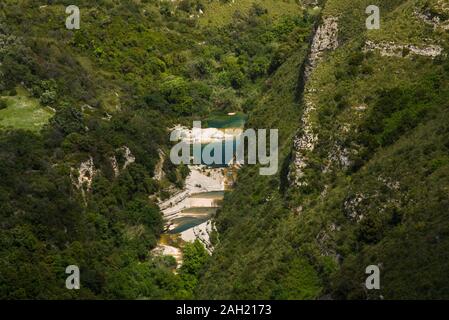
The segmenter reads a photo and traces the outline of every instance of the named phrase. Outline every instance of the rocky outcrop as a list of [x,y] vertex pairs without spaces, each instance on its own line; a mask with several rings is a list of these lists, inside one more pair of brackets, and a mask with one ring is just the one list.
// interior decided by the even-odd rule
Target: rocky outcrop
[[351,164],[350,156],[350,152],[347,148],[343,148],[340,144],[335,143],[332,148],[330,152],[327,160],[327,164],[323,172],[327,172],[331,170],[332,167],[336,165],[343,169],[348,168]]
[[135,157],[132,153],[130,149],[126,146],[124,146],[120,149],[124,152],[123,153],[125,161],[124,166],[123,164],[123,169],[125,169],[131,164],[135,162]]
[[93,178],[96,172],[93,160],[93,159],[90,155],[89,159],[81,163],[78,169],[71,168],[76,171],[77,171],[77,178],[74,178],[74,176],[72,176],[72,180],[77,189],[86,189],[86,191],[90,191],[92,183]]
[[135,157],[127,146],[124,146],[116,150],[116,152],[120,152],[123,157],[124,161],[123,165],[120,169],[120,166],[117,160],[117,158],[116,154],[115,154],[109,158],[111,166],[113,170],[115,177],[117,177],[120,173],[120,171],[125,169],[131,164],[135,162]]
[[338,17],[329,17],[324,19],[322,25],[319,26],[315,33],[312,43],[310,52],[306,66],[304,74],[304,81],[307,81],[319,62],[322,58],[326,51],[335,50],[338,46]]
[[[70,176],[72,180],[73,185],[79,190],[80,190],[84,199],[87,192],[91,191],[92,182],[95,175],[98,171],[95,167],[94,162],[92,156],[88,156],[90,157],[85,161],[81,162],[78,168],[71,168]],[[123,152],[124,163],[121,169],[115,155],[108,157],[115,176],[116,177],[120,174],[120,170],[124,170],[126,167],[135,162],[135,158],[128,147],[125,146],[117,150]]]
[[384,212],[388,208],[395,207],[399,208],[402,204],[400,188],[400,182],[389,177],[378,176],[377,179],[378,182],[377,189],[374,189],[369,192],[357,192],[353,195],[349,196],[344,202],[344,211],[347,218],[358,223],[362,221],[366,214],[372,214],[373,209],[378,213]]
[[314,130],[311,119],[311,115],[315,109],[314,103],[309,95],[314,90],[308,83],[309,78],[326,52],[334,50],[338,47],[338,17],[328,17],[323,20],[323,24],[318,27],[313,38],[309,55],[304,71],[303,78],[305,85],[305,94],[303,100],[304,104],[303,114],[301,120],[301,128],[299,133],[294,140],[294,145],[293,168],[289,175],[290,182],[297,186],[304,186],[308,183],[304,178],[304,173],[307,166],[307,154],[313,151],[318,140],[318,137]]
[[[434,30],[449,30],[449,20],[445,19],[444,19],[439,15],[434,13],[427,9],[428,10],[421,11],[417,9],[414,12],[415,16],[422,21],[427,24],[433,26]],[[445,8],[441,8],[442,11]]]
[[298,186],[302,186],[307,185],[307,182],[303,180],[304,171],[307,166],[307,153],[313,151],[315,147],[318,137],[316,133],[314,133],[310,118],[310,113],[314,111],[315,107],[313,103],[309,101],[305,101],[305,106],[302,118],[301,120],[302,124],[302,132],[295,138],[294,143],[295,156],[294,157],[294,183]]
[[346,217],[356,222],[359,222],[363,219],[364,215],[364,206],[363,204],[365,200],[366,202],[367,196],[362,193],[356,193],[354,196],[350,197],[344,201],[344,210]]
[[414,45],[408,44],[403,45],[392,42],[382,42],[378,43],[368,40],[365,44],[364,48],[364,52],[375,51],[379,52],[382,56],[393,57],[404,57],[412,55],[416,55],[428,57],[433,58],[440,56],[443,52],[443,48],[437,45],[422,46],[420,47]]
[[206,249],[210,254],[213,252],[214,248],[210,240],[210,234],[216,230],[215,226],[212,220],[209,220],[199,225],[185,231],[181,233],[181,238],[185,241],[193,242],[197,239],[203,244]]
[[159,156],[159,160],[156,165],[154,171],[154,179],[160,181],[162,180],[164,176],[163,167],[165,159],[165,155],[163,151],[160,148],[158,151]]
[[93,159],[91,155],[87,161],[81,162],[79,168],[71,168],[70,176],[73,184],[81,193],[84,201],[86,197],[86,193],[90,191],[91,189],[93,179],[97,171],[96,171]]

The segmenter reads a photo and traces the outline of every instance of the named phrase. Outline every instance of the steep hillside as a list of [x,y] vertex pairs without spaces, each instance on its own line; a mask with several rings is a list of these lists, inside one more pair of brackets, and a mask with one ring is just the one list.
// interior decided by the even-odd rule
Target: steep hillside
[[[151,253],[163,228],[162,216],[156,203],[158,197],[164,197],[166,188],[182,184],[185,170],[166,164],[163,169],[167,177],[160,181],[153,174],[159,159],[160,150],[169,149],[167,128],[174,122],[185,121],[194,114],[199,117],[209,114],[213,106],[208,102],[212,91],[206,82],[194,77],[195,67],[186,65],[193,50],[200,50],[198,35],[185,10],[173,15],[155,2],[119,1],[77,1],[81,15],[81,29],[68,31],[65,25],[67,1],[1,1],[0,6],[0,216],[0,299],[141,298],[171,299],[190,296],[189,284],[196,268],[189,268],[189,259],[185,259],[186,269],[181,269],[179,277],[172,272],[177,265],[171,257],[155,257]],[[82,285],[79,291],[66,290],[66,267],[73,264],[80,267]],[[191,246],[192,260],[204,258],[204,248]]]
[[[67,0],[5,0],[0,2],[0,299],[320,299],[382,299],[449,298],[449,224],[449,7],[444,0],[230,0],[181,0],[177,1],[131,0],[75,1],[81,12],[81,29],[69,31],[65,25]],[[170,150],[169,129],[178,124],[190,126],[193,120],[222,119],[236,112],[251,129],[279,129],[279,170],[275,176],[260,176],[258,166],[242,166],[233,190],[227,193],[215,219],[217,229],[211,238],[215,248],[211,257],[200,242],[182,243],[183,264],[180,268],[174,257],[157,255],[153,251],[165,226],[158,203],[183,189],[189,170],[186,165],[176,166],[166,158]],[[370,265],[380,266],[381,290],[365,289],[365,268]],[[67,265],[80,265],[82,284],[80,290],[66,290]],[[382,28],[368,31],[365,22],[367,5],[379,5]]]
[[[282,79],[299,79],[301,93],[289,92],[299,115],[295,120],[298,130],[294,139],[284,141],[292,153],[284,157],[283,169],[277,177],[268,178],[259,176],[254,168],[244,168],[240,175],[236,190],[225,198],[223,209],[217,218],[220,241],[196,292],[200,298],[242,298],[313,299],[326,296],[338,299],[362,299],[449,298],[446,270],[449,266],[447,250],[449,245],[448,208],[449,132],[448,119],[449,75],[447,19],[447,5],[442,1],[376,1],[381,11],[381,29],[367,31],[365,25],[365,9],[371,1],[329,1],[324,5],[305,68],[285,65],[287,74]],[[381,272],[381,290],[364,289],[367,265],[379,265]],[[255,117],[261,109],[278,115],[280,105],[260,103],[254,111]],[[284,89],[289,81],[277,82],[274,76],[272,84],[279,89],[264,95],[275,99],[277,91]],[[266,116],[264,125],[270,128],[270,117]]]
[[[286,2],[274,11],[276,1],[245,2],[245,14],[226,17],[219,26],[201,26],[201,16],[228,12],[228,4],[205,1],[145,1],[131,0],[77,1],[81,16],[80,30],[68,30],[65,25],[67,1],[9,0],[0,3],[0,299],[164,299],[191,298],[201,270],[209,255],[200,243],[183,244],[183,265],[179,269],[173,256],[159,256],[153,252],[164,226],[158,202],[181,190],[190,171],[186,166],[176,166],[162,156],[170,152],[169,129],[176,124],[191,125],[192,120],[226,117],[230,112],[249,113],[260,93],[271,88],[268,80],[297,50],[305,57],[306,40],[310,32],[310,18],[295,1]],[[81,290],[67,290],[65,269],[70,265],[80,266]],[[282,117],[272,117],[275,126],[285,126],[292,138],[295,125],[284,122]],[[279,99],[285,99],[285,113],[297,112],[288,99],[279,94]],[[285,87],[285,97],[294,90],[292,78],[292,87]],[[267,114],[261,113],[259,119],[264,120]],[[293,63],[295,69],[301,58]]]

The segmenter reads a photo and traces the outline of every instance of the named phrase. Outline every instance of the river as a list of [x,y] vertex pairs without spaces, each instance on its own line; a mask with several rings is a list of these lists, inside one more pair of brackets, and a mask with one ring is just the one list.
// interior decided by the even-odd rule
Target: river
[[[211,253],[214,249],[210,239],[210,234],[214,228],[213,223],[213,217],[219,208],[224,197],[225,192],[231,188],[235,180],[237,167],[233,166],[221,165],[208,166],[202,165],[189,165],[190,173],[186,179],[184,188],[171,195],[169,199],[162,201],[159,205],[165,220],[166,229],[154,251],[157,254],[170,255],[174,256],[178,263],[178,268],[182,263],[182,247],[185,242],[192,242],[197,239],[202,242],[207,250]],[[205,121],[206,125],[202,131],[207,135],[217,136],[214,131],[232,132],[232,139],[236,138],[243,130],[246,119],[245,115],[238,114],[211,118]],[[229,135],[221,141],[214,141],[214,143],[224,146],[225,139],[230,139]],[[188,128],[183,128],[187,132],[185,136],[188,141],[190,133]],[[232,159],[223,158],[223,163],[229,163]],[[237,146],[234,141],[234,151]]]

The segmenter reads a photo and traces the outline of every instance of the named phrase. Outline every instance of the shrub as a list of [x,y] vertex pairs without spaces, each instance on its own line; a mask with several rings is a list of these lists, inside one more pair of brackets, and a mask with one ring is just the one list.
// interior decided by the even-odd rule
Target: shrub
[[4,99],[0,99],[0,110],[6,109],[8,105],[7,106],[7,101]]

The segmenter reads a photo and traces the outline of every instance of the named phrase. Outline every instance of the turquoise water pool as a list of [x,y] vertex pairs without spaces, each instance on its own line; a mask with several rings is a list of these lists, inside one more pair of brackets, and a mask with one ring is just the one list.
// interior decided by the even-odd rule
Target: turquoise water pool
[[197,226],[209,220],[211,216],[207,215],[205,216],[201,216],[197,217],[191,216],[178,218],[173,220],[173,224],[174,223],[178,225],[173,229],[169,231],[170,234],[174,234],[181,233],[187,230]]

